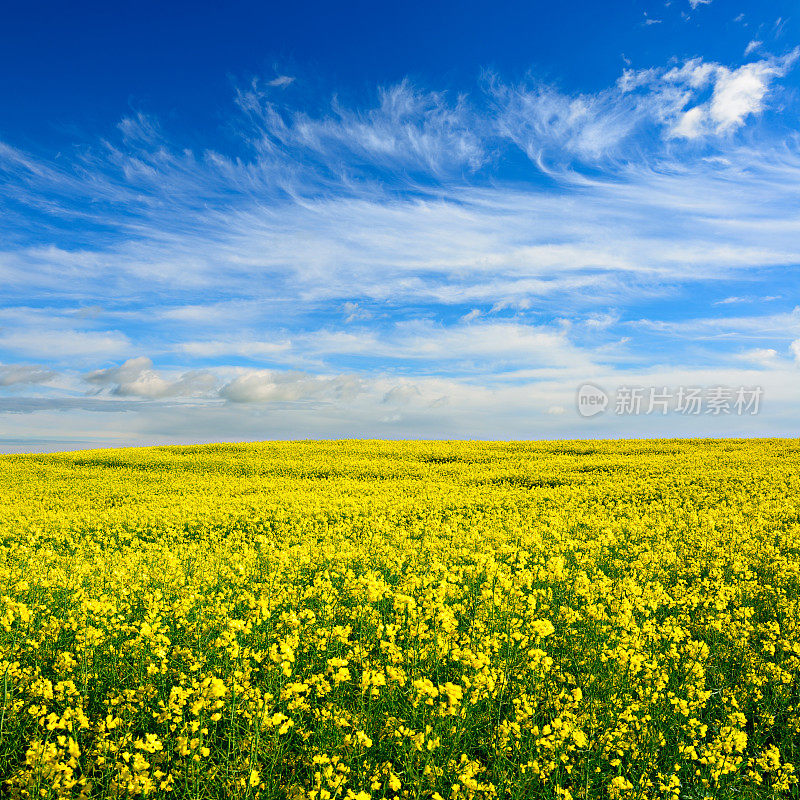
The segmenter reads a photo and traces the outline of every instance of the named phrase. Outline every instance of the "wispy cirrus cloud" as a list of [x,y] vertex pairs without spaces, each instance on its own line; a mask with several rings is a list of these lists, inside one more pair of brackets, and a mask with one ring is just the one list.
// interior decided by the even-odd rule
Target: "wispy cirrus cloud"
[[[485,404],[509,403],[521,425],[552,425],[580,378],[625,379],[656,374],[714,368],[726,375],[771,372],[785,380],[796,326],[794,270],[800,263],[800,146],[788,126],[758,124],[792,98],[783,87],[798,58],[795,51],[732,66],[695,59],[623,73],[614,84],[594,93],[569,93],[532,78],[512,83],[488,74],[469,94],[422,89],[407,81],[378,90],[370,102],[348,105],[337,99],[315,110],[288,105],[293,83],[282,76],[244,86],[236,93],[235,147],[195,152],[172,139],[157,120],[139,113],[123,120],[115,133],[58,160],[2,145],[0,358],[10,370],[32,361],[61,376],[63,396],[77,415],[77,395],[94,392],[93,402],[131,403],[176,422],[170,406],[180,403],[199,421],[201,406],[276,405],[323,403],[336,431],[349,431],[359,417],[407,431],[429,430],[426,416],[443,403],[473,421]],[[56,412],[47,379],[12,384],[31,387],[31,400]],[[739,301],[754,306],[750,315],[723,313]],[[226,416],[230,432],[247,428]]]
[[625,71],[613,87],[591,94],[566,94],[549,85],[534,81],[511,86],[492,76],[488,79],[488,91],[494,102],[495,124],[499,136],[512,142],[542,169],[556,170],[575,161],[585,164],[630,161],[630,151],[653,150],[653,139],[673,138],[696,139],[718,136],[740,128],[748,117],[758,116],[766,107],[776,82],[796,65],[800,48],[780,57],[768,57],[733,68],[696,58],[669,66]]
[[335,98],[326,112],[318,116],[279,106],[270,92],[264,91],[257,80],[237,92],[236,103],[249,121],[248,141],[261,156],[269,159],[300,152],[307,158],[315,155],[318,162],[330,167],[333,160],[338,160],[342,178],[350,170],[357,171],[357,159],[364,159],[372,168],[381,167],[410,169],[438,175],[450,169],[478,169],[488,160],[486,136],[480,116],[462,95],[451,100],[445,93],[418,90],[407,81],[379,90],[377,105],[364,109],[347,108]]
[[758,50],[763,44],[763,42],[759,40],[754,39],[749,42],[745,48],[744,53],[745,57]]

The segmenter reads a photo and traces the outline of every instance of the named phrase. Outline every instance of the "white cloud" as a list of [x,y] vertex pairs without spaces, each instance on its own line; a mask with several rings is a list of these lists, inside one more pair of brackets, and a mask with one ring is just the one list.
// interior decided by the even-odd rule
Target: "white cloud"
[[[355,437],[495,438],[594,438],[598,437],[689,436],[698,434],[697,418],[655,415],[620,418],[609,411],[590,422],[580,418],[574,410],[575,388],[587,377],[613,394],[619,386],[760,386],[764,389],[762,414],[744,419],[733,414],[718,419],[702,418],[703,435],[774,435],[778,430],[789,436],[796,427],[796,410],[800,395],[795,366],[783,365],[773,368],[728,365],[725,369],[652,367],[638,370],[600,370],[586,377],[506,383],[419,377],[404,379],[383,375],[365,379],[342,375],[240,373],[239,402],[177,402],[169,399],[101,400],[85,397],[80,404],[38,404],[36,412],[26,415],[25,431],[39,443],[52,447],[64,440],[64,431],[85,444],[145,444],[300,438]],[[0,429],[20,429],[24,398],[11,405],[0,404]],[[124,413],[108,413],[116,403]],[[336,391],[337,378],[346,390]],[[0,450],[10,446],[0,440]]]
[[16,353],[35,358],[46,356],[53,361],[74,357],[84,358],[89,357],[115,356],[129,349],[130,341],[125,335],[114,331],[47,330],[19,329],[0,334],[0,350]]
[[267,85],[273,87],[278,87],[282,88],[287,86],[291,84],[295,81],[295,78],[290,76],[285,75],[281,75],[267,82]]
[[339,160],[346,153],[369,158],[372,163],[422,169],[436,173],[463,167],[476,170],[486,162],[487,156],[480,132],[475,127],[477,120],[463,96],[451,103],[445,93],[420,91],[405,81],[379,91],[377,106],[367,110],[349,109],[334,100],[329,115],[316,117],[300,112],[287,112],[274,104],[255,81],[248,89],[237,92],[237,103],[251,121],[250,142],[263,154],[272,156],[281,150],[289,152],[300,150],[326,160]]
[[39,366],[11,364],[0,364],[0,387],[18,386],[45,383],[50,381],[56,377],[56,373],[49,369]]
[[749,42],[744,51],[744,55],[745,57],[749,55],[760,47],[764,43],[754,39]]
[[783,297],[779,295],[775,295],[755,296],[749,295],[747,296],[729,296],[718,301],[714,301],[713,305],[726,305],[742,303],[751,303],[770,302],[781,299]]
[[493,79],[489,85],[496,109],[497,117],[495,124],[500,136],[512,142],[540,167],[550,171],[554,163],[576,159],[592,162],[602,160],[615,155],[620,147],[636,129],[642,119],[635,102],[611,89],[592,95],[567,96],[547,85],[527,86],[509,86]]
[[717,132],[723,132],[741,125],[746,116],[759,113],[763,109],[764,101],[771,79],[783,72],[775,66],[761,62],[745,65],[735,70],[729,70],[720,66],[709,109],[709,114],[716,126]]
[[[669,68],[626,69],[614,87],[591,94],[567,95],[548,85],[535,83],[510,86],[491,76],[488,83],[496,114],[495,126],[499,135],[512,142],[543,170],[556,170],[566,162],[601,163],[622,158],[637,137],[654,128],[662,130],[668,137],[690,139],[726,133],[743,125],[748,117],[760,114],[776,79],[785,75],[797,59],[797,50],[781,58],[770,57],[735,68],[694,58]],[[706,101],[705,94],[711,86],[712,97]]]
[[299,372],[281,372],[269,370],[246,371],[221,388],[219,393],[220,397],[235,403],[260,403],[316,401],[348,400],[361,391],[361,381],[355,376],[343,375],[332,377],[322,377]]
[[585,321],[585,325],[590,328],[602,330],[609,328],[619,321],[620,318],[618,314],[614,312],[594,312],[589,315]]
[[740,341],[748,339],[762,339],[791,336],[800,334],[800,307],[795,307],[791,312],[735,317],[714,317],[674,320],[639,320],[636,325],[665,334],[690,338],[697,340],[734,338]]
[[[360,320],[371,301],[405,301],[416,298],[439,303],[487,303],[487,307],[524,308],[533,297],[622,290],[632,273],[679,281],[690,270],[699,277],[740,264],[790,264],[799,250],[792,230],[776,238],[762,235],[767,226],[795,224],[784,211],[795,199],[789,179],[799,171],[795,152],[725,153],[729,166],[697,161],[617,161],[606,179],[587,178],[561,164],[556,190],[498,184],[479,190],[459,175],[428,189],[401,176],[384,191],[372,181],[352,182],[341,165],[387,166],[386,148],[378,144],[384,126],[398,144],[393,169],[411,161],[440,175],[453,152],[447,130],[475,137],[484,156],[511,142],[551,170],[555,161],[619,159],[631,151],[631,137],[653,123],[681,138],[707,138],[716,131],[736,127],[768,99],[754,100],[752,80],[764,84],[787,66],[787,60],[763,61],[734,70],[694,59],[680,66],[625,73],[618,86],[593,95],[566,96],[550,87],[508,86],[489,80],[490,109],[480,114],[465,99],[449,103],[441,94],[417,92],[405,84],[383,92],[376,110],[341,109],[315,120],[276,111],[253,90],[239,97],[257,128],[250,136],[274,143],[250,162],[235,162],[213,152],[202,157],[170,150],[163,142],[109,149],[106,161],[86,159],[84,181],[11,150],[5,160],[15,179],[9,182],[18,200],[35,204],[44,198],[67,220],[91,184],[103,199],[125,208],[127,216],[96,216],[95,223],[120,228],[120,242],[98,251],[39,246],[0,253],[0,279],[29,293],[103,301],[144,291],[156,305],[168,287],[180,287],[188,303],[159,315],[187,323],[203,314],[210,324],[229,325],[224,306],[203,306],[196,298],[208,292],[230,292],[229,314],[258,314],[259,302],[284,300],[281,316],[303,304],[332,300],[354,303]],[[736,198],[758,195],[782,206],[771,219]],[[732,229],[729,248],[710,247],[728,218],[732,226],[754,224],[763,232]],[[673,244],[688,224],[696,238],[687,246]],[[414,150],[410,141],[427,141],[442,157]],[[718,99],[692,105],[711,86]],[[647,217],[663,220],[658,230]]]
[[223,340],[188,341],[180,343],[177,349],[190,356],[200,358],[211,358],[221,356],[243,356],[249,358],[266,358],[279,356],[288,352],[291,348],[291,341],[267,341],[230,338]]
[[154,363],[147,357],[138,357],[129,359],[119,366],[94,371],[86,375],[85,379],[88,383],[111,388],[111,393],[115,396],[149,398],[197,397],[208,396],[216,388],[217,378],[207,371],[188,371],[172,379],[164,378],[152,369]]
[[345,323],[351,323],[357,321],[362,321],[370,319],[373,315],[368,309],[363,308],[357,303],[348,301],[343,304],[343,311],[345,315]]
[[679,116],[677,123],[672,127],[671,136],[693,139],[702,135],[704,131],[705,110],[699,106],[690,109]]
[[700,5],[710,5],[713,0],[688,0],[689,4],[693,10],[697,9]]
[[264,304],[250,298],[249,300],[230,300],[211,303],[189,303],[181,305],[155,306],[150,309],[150,314],[166,321],[200,327],[205,330],[219,328],[225,328],[230,325],[232,319],[236,320],[238,324],[249,323],[258,318],[263,311]]
[[540,326],[509,322],[469,322],[446,326],[426,320],[411,320],[398,323],[386,331],[364,330],[354,333],[339,331],[316,331],[297,338],[296,345],[309,356],[319,359],[332,354],[339,356],[366,356],[410,363],[430,362],[445,370],[460,372],[475,370],[476,365],[490,363],[493,370],[500,371],[512,365],[523,365],[529,368],[569,369],[589,367],[591,359],[585,351],[570,342],[565,330],[552,326]]
[[477,309],[473,309],[466,313],[460,318],[460,322],[464,323],[468,323],[482,316],[481,310]]
[[469,359],[473,360],[490,359],[494,365],[523,362],[530,366],[571,366],[588,363],[587,357],[577,348],[570,344],[564,332],[545,327],[503,322],[485,323],[440,328],[428,323],[412,323],[398,326],[398,334],[393,345],[387,348],[387,353],[408,358],[446,360]]
[[[800,151],[785,127],[752,126],[747,136],[735,132],[780,103],[780,84],[794,57],[766,57],[739,67],[696,59],[625,73],[616,84],[596,93],[571,94],[532,79],[511,85],[489,76],[482,91],[468,96],[420,90],[406,83],[384,89],[367,108],[333,102],[324,112],[302,112],[275,103],[276,86],[256,85],[239,94],[246,144],[235,157],[217,152],[194,153],[166,139],[157,122],[139,114],[123,122],[113,140],[73,156],[42,160],[0,145],[1,224],[16,235],[2,238],[0,279],[9,309],[0,309],[0,359],[47,360],[60,376],[36,393],[98,391],[67,410],[79,430],[103,402],[135,413],[140,435],[165,436],[171,429],[203,435],[257,436],[283,430],[341,433],[430,433],[487,431],[492,409],[508,409],[516,434],[570,430],[574,388],[578,379],[646,379],[643,366],[663,357],[662,378],[691,370],[696,359],[734,375],[785,380],[789,340],[800,335],[795,314],[686,319],[691,307],[763,301],[792,291],[775,277],[800,265]],[[21,398],[16,391],[7,412],[44,407],[56,397]],[[81,383],[76,374],[126,357]],[[636,320],[657,304],[664,320]],[[242,369],[253,362],[282,369]],[[172,406],[192,407],[184,420]],[[253,406],[236,418],[237,403]],[[520,167],[519,149],[531,162]]]
[[413,402],[418,401],[422,398],[422,394],[418,386],[409,381],[404,381],[388,390],[383,397],[383,403],[399,405],[407,405]]
[[777,366],[778,354],[776,350],[772,348],[753,348],[742,352],[735,355],[737,359],[745,362],[757,364],[763,367],[773,367]]
[[[691,88],[701,88],[709,78],[714,82],[711,99],[679,113],[670,131],[670,135],[677,138],[695,139],[705,135],[727,133],[742,126],[747,117],[760,114],[765,108],[767,95],[774,80],[785,75],[795,62],[800,51],[796,50],[781,59],[769,58],[733,69],[717,64],[698,65],[694,70],[706,69],[699,75],[695,74],[696,85]],[[685,99],[686,103],[692,100],[688,94]]]

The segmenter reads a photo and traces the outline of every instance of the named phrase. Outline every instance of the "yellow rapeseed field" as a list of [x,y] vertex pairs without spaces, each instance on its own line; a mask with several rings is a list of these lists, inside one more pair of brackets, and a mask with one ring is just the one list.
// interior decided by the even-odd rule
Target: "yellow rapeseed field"
[[107,797],[476,800],[487,798],[727,798],[797,795],[796,761],[800,742],[800,440],[657,441],[504,443],[340,441],[175,447],[0,457],[0,797]]

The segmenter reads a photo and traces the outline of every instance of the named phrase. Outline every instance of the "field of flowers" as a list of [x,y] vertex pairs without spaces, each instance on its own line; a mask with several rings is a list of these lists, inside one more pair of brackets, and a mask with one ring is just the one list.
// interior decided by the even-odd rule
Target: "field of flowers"
[[469,798],[704,798],[796,796],[800,732],[800,440],[657,441],[501,443],[345,441],[175,447],[0,457],[0,797],[124,797],[465,800]]

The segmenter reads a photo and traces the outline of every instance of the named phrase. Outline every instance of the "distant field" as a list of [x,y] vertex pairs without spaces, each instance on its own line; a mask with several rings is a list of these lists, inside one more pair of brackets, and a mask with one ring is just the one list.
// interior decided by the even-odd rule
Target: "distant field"
[[720,798],[798,795],[795,765],[800,749],[800,440],[659,441],[506,443],[356,441],[158,448],[0,457],[0,795],[13,797],[358,798]]

